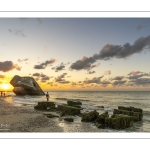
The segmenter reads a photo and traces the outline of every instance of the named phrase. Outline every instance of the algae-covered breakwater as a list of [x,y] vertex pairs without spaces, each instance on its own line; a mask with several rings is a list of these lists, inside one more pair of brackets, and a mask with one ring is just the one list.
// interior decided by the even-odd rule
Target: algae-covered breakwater
[[[54,115],[49,113],[47,114],[43,114],[45,115],[49,118],[66,116],[67,115],[72,116],[77,115],[82,118],[81,119],[82,122],[90,122],[94,123],[97,128],[101,128],[103,129],[105,128],[118,129],[116,130],[128,128],[133,126],[133,123],[138,121],[142,121],[143,115],[143,111],[141,108],[127,107],[122,106],[118,106],[118,109],[114,109],[113,115],[109,116],[107,111],[101,114],[100,114],[95,110],[88,112],[81,113],[81,110],[83,110],[82,105],[83,104],[79,101],[69,101],[71,100],[67,101],[67,104],[64,104],[56,106],[54,102],[38,102],[38,103],[34,108],[38,110],[50,112],[54,112],[58,114],[59,115]],[[70,122],[73,122],[73,118],[71,117],[67,117],[63,120]]]

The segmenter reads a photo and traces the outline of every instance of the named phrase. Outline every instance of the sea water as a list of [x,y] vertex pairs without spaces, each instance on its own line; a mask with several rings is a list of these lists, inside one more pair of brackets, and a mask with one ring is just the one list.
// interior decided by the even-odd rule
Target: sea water
[[[68,99],[69,100],[77,100],[82,102],[82,107],[84,112],[93,110],[97,110],[100,113],[104,113],[102,112],[106,111],[111,115],[113,114],[113,110],[118,108],[118,106],[123,106],[140,108],[143,109],[143,120],[139,122],[135,122],[133,126],[133,127],[120,131],[108,129],[96,129],[95,125],[91,123],[90,125],[89,132],[91,131],[92,132],[94,128],[97,132],[146,132],[150,132],[150,91],[60,91],[54,92],[50,91],[49,93],[50,97],[49,101],[53,102],[57,105],[63,104],[67,104]],[[13,93],[7,93],[7,95],[4,99],[9,102],[10,102],[19,107],[20,106],[29,107],[33,106],[33,107],[40,101],[47,101],[45,95],[41,96],[28,96],[30,95],[22,96],[17,96]],[[81,122],[81,117],[76,116],[75,118],[76,122],[75,126],[79,127],[79,132],[83,129],[81,128],[80,128],[83,124]],[[65,127],[64,123],[60,123],[60,126],[64,126]],[[69,128],[64,131],[69,131]],[[104,106],[104,108],[100,107]],[[84,123],[85,127],[86,123]],[[89,123],[86,124],[89,125]]]

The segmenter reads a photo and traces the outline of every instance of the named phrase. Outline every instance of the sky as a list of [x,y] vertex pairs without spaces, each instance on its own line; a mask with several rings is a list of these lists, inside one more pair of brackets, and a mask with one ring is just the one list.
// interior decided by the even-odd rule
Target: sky
[[149,68],[150,60],[150,18],[58,18],[52,17],[54,18],[0,18],[0,90],[6,88],[13,90],[13,88],[9,83],[12,78],[16,75],[23,77],[28,76],[33,77],[43,90],[53,91],[54,90],[99,90],[105,91],[106,90],[150,90],[150,66]]

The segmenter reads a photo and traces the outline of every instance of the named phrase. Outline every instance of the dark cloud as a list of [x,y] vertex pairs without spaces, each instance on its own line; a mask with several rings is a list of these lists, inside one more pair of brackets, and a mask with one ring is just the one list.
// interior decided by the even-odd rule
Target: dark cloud
[[23,32],[23,30],[19,30],[13,29],[15,30],[9,29],[8,30],[9,32],[14,35],[23,37],[27,37]]
[[144,72],[138,71],[133,71],[128,74],[129,75],[137,75],[142,73]]
[[50,69],[55,70],[55,72],[61,71],[65,69],[66,65],[71,64],[69,62],[65,64],[65,63],[62,62],[61,64],[55,67],[54,67]]
[[65,65],[61,65],[56,67],[55,68],[55,72],[62,71],[63,69],[64,71]]
[[145,86],[146,85],[150,85],[150,78],[138,78],[140,79],[136,79],[129,82],[133,83],[135,85],[141,85]]
[[116,77],[111,80],[121,80],[125,77],[123,76],[116,76]]
[[63,73],[63,74],[59,76],[56,78],[55,79],[56,82],[63,81],[63,77],[64,79],[65,77],[67,74],[68,73]]
[[21,67],[16,64],[15,64],[11,61],[7,61],[3,62],[0,62],[0,71],[7,72],[11,70],[16,69],[20,71],[21,69]]
[[22,62],[30,60],[27,58],[23,59],[22,60],[20,59],[16,60],[19,62]]
[[31,76],[40,76],[42,74],[38,73],[35,73]]
[[107,72],[106,70],[104,74],[106,75],[110,75],[111,73],[111,71],[109,69]]
[[86,74],[94,74],[96,72],[94,71],[90,71]]
[[39,65],[35,65],[34,68],[35,69],[44,69],[48,66],[47,65],[53,64],[56,60],[57,59],[50,59],[52,60],[48,60],[44,62]]
[[85,69],[85,70],[90,69],[91,65],[97,61],[98,60],[108,60],[112,58],[125,58],[130,56],[136,53],[140,53],[142,51],[147,47],[150,48],[150,35],[146,37],[142,37],[136,40],[133,45],[131,45],[128,43],[126,43],[122,46],[120,45],[106,44],[99,53],[100,54],[95,54],[91,57],[88,57],[84,56],[81,60],[77,60],[77,61],[71,64],[70,69],[80,70]]
[[49,80],[51,78],[47,76],[43,77],[42,76],[42,81],[45,80]]
[[117,80],[113,82],[112,85],[115,86],[121,86],[126,84],[124,83],[128,82],[126,80],[120,81],[122,80]]
[[82,83],[88,84],[93,83],[100,84],[100,79],[104,77],[102,76],[100,77],[95,77],[92,79],[87,79]]
[[111,82],[106,80],[104,80],[99,83],[104,87],[109,86],[107,85],[111,84]]
[[68,73],[63,73],[63,74],[59,76],[56,78],[55,77],[55,82],[61,83],[62,84],[66,84],[71,82],[69,81],[67,81],[64,79],[67,74]]
[[128,74],[130,76],[128,78],[131,80],[137,79],[141,77],[145,77],[143,76],[147,77],[145,76],[150,76],[150,74],[139,71],[134,71],[136,72],[133,71]]

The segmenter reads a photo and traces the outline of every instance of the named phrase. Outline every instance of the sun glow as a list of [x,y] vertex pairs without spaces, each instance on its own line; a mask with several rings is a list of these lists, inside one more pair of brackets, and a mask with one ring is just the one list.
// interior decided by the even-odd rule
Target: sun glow
[[1,89],[6,90],[7,90],[11,89],[11,85],[6,83],[4,83],[0,85]]

